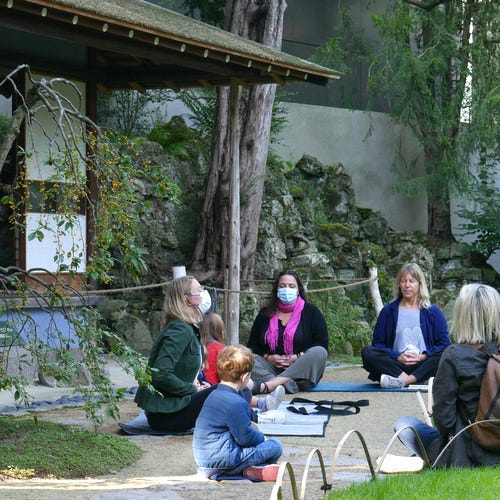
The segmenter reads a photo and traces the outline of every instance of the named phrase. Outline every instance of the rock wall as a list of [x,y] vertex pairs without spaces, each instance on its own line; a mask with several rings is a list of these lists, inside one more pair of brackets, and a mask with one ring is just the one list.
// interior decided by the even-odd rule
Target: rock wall
[[[255,315],[265,296],[261,292],[269,289],[269,280],[282,269],[290,267],[298,272],[310,290],[317,290],[309,296],[324,312],[332,334],[332,349],[355,354],[369,341],[375,316],[367,285],[331,290],[335,286],[367,278],[371,266],[378,267],[380,288],[384,302],[391,300],[392,282],[403,262],[417,261],[427,274],[434,301],[446,310],[450,309],[449,304],[463,283],[479,281],[500,287],[499,274],[466,244],[453,242],[437,244],[429,242],[422,232],[395,232],[380,213],[357,206],[350,176],[341,164],[325,165],[312,156],[304,155],[294,166],[287,166],[275,161],[270,163],[266,179],[255,266],[255,282],[242,284],[242,289],[249,291],[241,299],[240,341],[245,342]],[[149,250],[148,260],[150,271],[143,281],[148,284],[171,280],[171,266],[185,264],[189,266],[197,232],[206,169],[202,157],[181,162],[169,156],[156,143],[145,143],[145,154],[181,186],[183,194],[180,204],[158,204],[149,199],[150,211],[142,222],[139,239]],[[129,293],[118,298],[113,294],[111,303],[103,306],[108,324],[123,335],[138,350],[146,354],[152,339],[157,335],[163,292],[157,288],[145,293]],[[224,304],[223,294],[216,297],[218,312],[222,313]],[[146,197],[150,191],[147,186],[141,186]],[[125,285],[128,279],[125,274],[120,280]]]

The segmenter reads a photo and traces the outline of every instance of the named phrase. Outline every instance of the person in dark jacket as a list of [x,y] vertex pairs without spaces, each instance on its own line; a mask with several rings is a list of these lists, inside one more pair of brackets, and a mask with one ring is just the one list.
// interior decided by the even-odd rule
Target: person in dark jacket
[[363,366],[369,373],[368,378],[374,381],[379,381],[382,388],[400,388],[426,380],[435,375],[441,354],[450,343],[446,319],[439,307],[430,303],[430,297],[424,274],[417,263],[406,263],[400,270],[396,278],[393,289],[395,300],[385,306],[380,312],[374,330],[372,345],[362,349]]
[[[217,359],[217,370],[221,380],[216,389],[207,398],[197,419],[193,437],[193,454],[200,471],[208,478],[219,475],[237,475],[242,474],[253,479],[275,480],[278,468],[276,462],[282,454],[282,444],[274,438],[268,439],[252,424],[251,413],[247,402],[241,395],[241,390],[247,385],[256,356],[246,346],[226,346],[220,353]],[[275,463],[274,467],[264,467]]]
[[[431,461],[434,463],[444,449],[444,452],[437,465],[444,466],[470,467],[484,465],[500,465],[500,453],[486,450],[479,445],[468,431],[459,432],[474,420],[477,412],[482,379],[489,357],[481,348],[493,354],[500,354],[500,294],[492,287],[481,284],[470,284],[462,287],[454,307],[452,334],[456,343],[446,348],[441,358],[433,385],[433,419],[435,427],[430,426],[413,417],[402,417],[396,421],[395,432],[409,426],[416,430]],[[414,453],[423,458],[423,454],[412,431],[406,428],[399,435],[400,440]],[[444,448],[454,436],[456,436],[445,451]]]
[[163,328],[156,340],[148,361],[152,376],[151,384],[157,392],[150,391],[146,386],[140,386],[134,400],[145,412],[150,427],[155,430],[176,433],[188,431],[193,428],[204,401],[215,387],[205,382],[198,381],[197,376],[202,366],[203,350],[197,326],[203,317],[199,307],[202,301],[203,289],[197,280],[191,276],[183,276],[172,281],[167,288],[163,308]]
[[255,394],[272,392],[278,385],[283,385],[287,393],[294,393],[317,384],[322,377],[328,356],[328,332],[325,320],[321,312],[314,304],[307,302],[305,289],[298,275],[291,268],[280,272],[274,283],[268,304],[258,314],[253,324],[247,345],[257,356],[252,375]]

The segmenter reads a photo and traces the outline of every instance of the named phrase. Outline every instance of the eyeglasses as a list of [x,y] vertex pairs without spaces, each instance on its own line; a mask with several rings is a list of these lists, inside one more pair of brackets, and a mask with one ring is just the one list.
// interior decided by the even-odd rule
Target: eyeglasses
[[202,292],[203,294],[204,288],[202,288],[199,293],[189,293],[185,295],[188,297],[201,296]]
[[400,281],[400,285],[404,285],[408,284],[412,286],[417,284],[420,283],[416,280],[411,279],[409,280],[402,280]]

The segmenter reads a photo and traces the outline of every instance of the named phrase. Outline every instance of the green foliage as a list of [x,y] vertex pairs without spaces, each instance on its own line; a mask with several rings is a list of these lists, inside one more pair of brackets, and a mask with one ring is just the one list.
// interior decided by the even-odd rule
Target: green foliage
[[224,24],[225,14],[225,0],[184,0],[181,6],[185,11],[187,16],[198,18],[205,23],[222,28]]
[[325,291],[325,293],[314,293],[314,303],[319,307],[323,314],[327,323],[329,334],[329,344],[330,358],[335,359],[335,354],[359,355],[363,347],[371,343],[372,330],[368,324],[363,320],[361,308],[352,304],[348,297],[337,291]]
[[[28,240],[42,240],[49,236],[58,241],[73,234],[73,230],[79,229],[78,215],[82,204],[86,202],[90,205],[89,216],[94,228],[94,251],[88,262],[86,273],[91,280],[109,284],[113,280],[112,269],[118,263],[127,269],[132,279],[136,281],[147,270],[144,258],[147,250],[137,246],[135,242],[139,220],[148,206],[143,201],[144,194],[137,190],[137,181],[149,182],[150,188],[159,199],[178,202],[179,188],[161,173],[157,166],[140,156],[139,147],[142,142],[138,139],[129,139],[119,134],[112,133],[99,135],[90,132],[85,140],[89,151],[86,171],[81,167],[79,158],[74,151],[63,151],[48,160],[55,173],[42,184],[25,178],[22,168],[14,185],[14,192],[26,194],[23,198],[5,197],[2,201],[10,205],[12,210],[11,223],[22,230],[24,226],[24,211],[56,213],[59,221],[55,227],[46,223],[41,219],[37,229],[28,235]],[[59,272],[76,272],[85,257],[84,249],[76,247],[69,254],[62,246],[57,245],[54,257]],[[95,196],[91,194],[87,176],[95,179],[99,187]]]
[[0,417],[0,478],[19,479],[42,478],[69,479],[92,477],[112,472],[131,464],[141,456],[141,450],[134,442],[122,437],[74,428],[65,425],[42,421],[36,418],[24,419],[9,417]]
[[2,143],[5,135],[9,127],[10,123],[10,118],[4,115],[0,115],[0,144]]
[[[371,51],[365,38],[352,30],[352,21],[349,11],[349,7],[345,7],[343,2],[338,2],[338,23],[332,27],[332,35],[326,42],[317,48],[310,60],[320,65],[334,69],[348,75],[363,62],[367,60]],[[352,80],[347,85],[342,77],[336,84],[340,89],[342,100],[342,105],[346,107],[353,107],[353,97],[360,89],[355,88]]]
[[[414,197],[426,190],[432,201],[441,205],[444,210],[449,209],[449,197],[455,187],[462,192],[470,180],[468,174],[471,154],[480,154],[484,159],[495,155],[499,122],[480,105],[486,96],[498,96],[499,66],[499,49],[493,38],[498,31],[499,13],[498,2],[491,0],[471,3],[458,0],[439,2],[426,9],[398,0],[393,0],[382,15],[372,17],[373,22],[382,39],[380,46],[373,58],[370,79],[370,88],[373,94],[387,97],[392,114],[398,121],[410,127],[422,145],[425,153],[425,176],[415,179],[413,169],[414,161],[407,162],[408,170],[400,172],[401,180],[395,187]],[[472,25],[473,36],[468,32]]]
[[[16,297],[18,301],[11,301],[0,309],[0,313],[8,311],[3,321],[2,330],[13,333],[0,352],[0,390],[10,390],[14,392],[15,399],[27,405],[30,399],[25,387],[32,382],[23,376],[35,362],[39,372],[47,379],[52,378],[59,384],[71,387],[85,397],[85,410],[88,418],[96,425],[102,422],[104,416],[117,419],[119,415],[117,403],[124,398],[124,389],[116,390],[104,365],[104,360],[111,356],[129,373],[133,374],[138,383],[149,386],[151,378],[146,358],[132,350],[118,335],[102,326],[104,322],[96,309],[89,307],[75,308],[74,303],[62,293],[63,288],[59,286],[46,286],[43,293],[34,292],[27,280],[10,276],[10,293]],[[49,327],[39,326],[24,306],[31,296],[35,297],[39,307],[45,311],[49,318]],[[72,340],[68,334],[68,327],[75,333]],[[8,368],[12,363],[20,374]],[[20,353],[16,348],[17,344],[23,345]],[[110,352],[106,346],[111,346]]]
[[205,136],[211,136],[214,122],[215,122],[217,109],[217,95],[215,91],[203,88],[201,89],[194,89],[184,90],[179,93],[178,97],[192,113],[187,116],[192,122],[195,128],[201,132]]
[[349,488],[332,492],[323,498],[328,499],[395,499],[404,497],[410,500],[445,498],[452,500],[474,500],[478,499],[487,500],[495,500],[498,495],[496,486],[498,482],[499,466],[495,467],[480,467],[472,469],[455,468],[432,470],[425,470],[416,474],[398,474],[371,481],[353,485]]
[[320,220],[316,222],[317,227],[322,231],[329,234],[338,234],[342,236],[350,238],[353,234],[352,228],[347,225],[348,224],[330,222],[328,221]]
[[500,191],[495,182],[494,176],[490,171],[485,169],[480,172],[478,182],[474,184],[469,198],[468,207],[462,207],[459,215],[469,221],[459,225],[464,230],[464,234],[473,235],[475,239],[472,245],[475,250],[484,256],[488,257],[500,248]]
[[161,90],[148,90],[142,93],[135,90],[125,91],[115,91],[109,94],[98,93],[98,122],[102,127],[119,133],[126,136],[143,135],[147,133],[152,127],[155,121],[161,120],[166,110],[166,104],[176,99],[175,92],[165,89]]

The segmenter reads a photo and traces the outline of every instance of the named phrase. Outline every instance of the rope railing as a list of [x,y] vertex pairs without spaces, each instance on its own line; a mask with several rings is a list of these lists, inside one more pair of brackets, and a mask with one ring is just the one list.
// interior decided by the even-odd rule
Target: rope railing
[[[155,284],[138,286],[113,289],[99,290],[87,291],[84,293],[96,295],[132,292],[168,286],[170,281]],[[335,286],[317,289],[307,289],[307,294],[333,291],[345,288],[350,288],[374,281],[374,278],[368,278],[366,279],[360,279],[354,282]],[[262,291],[247,289],[249,290],[234,290],[227,288],[221,288],[203,285],[208,290],[212,290],[218,293],[233,293],[243,295],[265,295],[269,294],[269,291]]]
[[[40,286],[44,286],[48,289],[55,284],[64,286],[70,293],[74,287],[67,285],[64,281],[59,279],[59,276],[42,268],[23,270],[15,267],[3,268],[0,267],[0,276],[2,275],[6,278],[18,275],[35,280]],[[90,295],[108,295],[122,293],[135,292],[165,287],[169,285],[172,281],[165,281],[157,283],[116,288],[110,289],[74,290],[74,292],[81,296]],[[329,287],[312,289],[307,289],[307,293],[321,293],[359,286],[368,283],[375,281],[377,277],[371,277],[367,278],[353,278],[341,280],[350,283],[341,284]],[[212,287],[208,285],[204,287],[217,293],[232,293],[242,295],[268,295],[269,291],[262,291],[250,289],[242,290],[236,290],[225,288]],[[51,283],[45,283],[41,277],[35,273],[42,272],[52,277],[54,281]],[[275,280],[269,279],[261,280],[244,280],[243,283],[265,283],[270,284]],[[309,283],[328,283],[332,281],[338,282],[340,280],[321,279],[316,280],[310,280]]]

